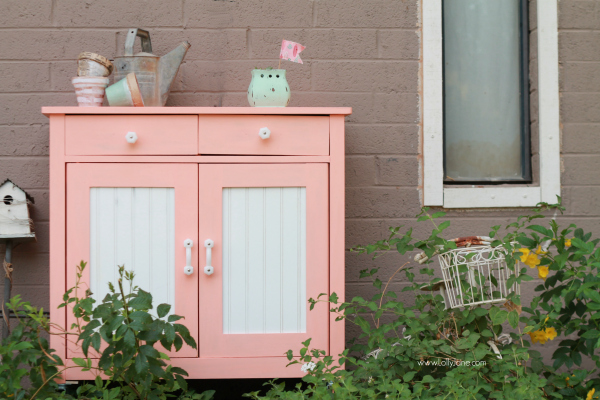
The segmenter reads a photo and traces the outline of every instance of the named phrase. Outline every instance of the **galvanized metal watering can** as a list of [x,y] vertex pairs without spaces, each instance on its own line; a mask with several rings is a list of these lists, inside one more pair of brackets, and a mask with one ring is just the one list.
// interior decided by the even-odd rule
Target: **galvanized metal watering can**
[[[128,31],[125,43],[124,57],[115,57],[114,63],[115,69],[115,82],[120,80],[130,73],[135,73],[138,81],[143,100],[145,106],[164,106],[167,100],[170,91],[171,85],[188,50],[191,45],[187,41],[183,42],[169,53],[161,57],[152,54],[152,47],[149,32],[142,29],[133,28]],[[133,56],[133,49],[136,37],[141,37],[141,42],[142,52]]]

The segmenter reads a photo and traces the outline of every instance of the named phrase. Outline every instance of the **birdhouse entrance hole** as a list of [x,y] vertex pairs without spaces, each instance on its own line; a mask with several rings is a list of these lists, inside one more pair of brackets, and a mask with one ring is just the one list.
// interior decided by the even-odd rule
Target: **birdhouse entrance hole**
[[9,195],[6,195],[3,199],[4,204],[7,205],[11,205],[13,202],[13,197]]

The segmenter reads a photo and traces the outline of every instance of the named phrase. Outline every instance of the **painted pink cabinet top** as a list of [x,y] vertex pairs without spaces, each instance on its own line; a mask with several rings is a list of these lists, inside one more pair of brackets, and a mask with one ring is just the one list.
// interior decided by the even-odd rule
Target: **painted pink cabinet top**
[[279,108],[275,107],[271,108],[249,107],[136,107],[102,107],[94,108],[92,112],[91,108],[71,106],[73,107],[42,107],[42,113],[47,116],[54,114],[142,114],[146,115],[169,114],[205,114],[222,115],[247,114],[251,115],[255,114],[260,115],[266,114],[273,115],[350,115],[353,109],[349,107],[283,107]]

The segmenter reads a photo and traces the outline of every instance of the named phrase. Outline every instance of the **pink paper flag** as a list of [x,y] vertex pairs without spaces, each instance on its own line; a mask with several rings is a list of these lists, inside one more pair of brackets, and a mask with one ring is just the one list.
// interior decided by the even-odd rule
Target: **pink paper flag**
[[303,64],[302,60],[300,58],[299,53],[306,48],[300,44],[291,41],[283,40],[282,42],[280,54],[280,59],[282,59],[298,63]]

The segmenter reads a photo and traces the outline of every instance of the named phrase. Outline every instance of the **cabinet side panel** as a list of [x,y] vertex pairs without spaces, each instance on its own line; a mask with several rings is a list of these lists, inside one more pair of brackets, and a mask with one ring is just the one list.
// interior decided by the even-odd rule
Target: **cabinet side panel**
[[[49,172],[50,186],[49,204],[50,212],[50,280],[50,318],[52,323],[61,327],[66,327],[66,313],[65,308],[57,309],[62,301],[62,297],[66,289],[65,251],[66,251],[65,205],[66,175],[64,160],[64,143],[65,119],[64,115],[50,115],[50,157]],[[66,338],[61,335],[50,335],[50,345],[62,359],[66,358]]]
[[[345,146],[344,115],[332,115],[330,119],[331,156],[330,173],[330,293],[336,292],[340,303],[345,300]],[[345,326],[344,321],[335,321],[335,314],[330,314],[330,354],[335,358],[345,350]]]

